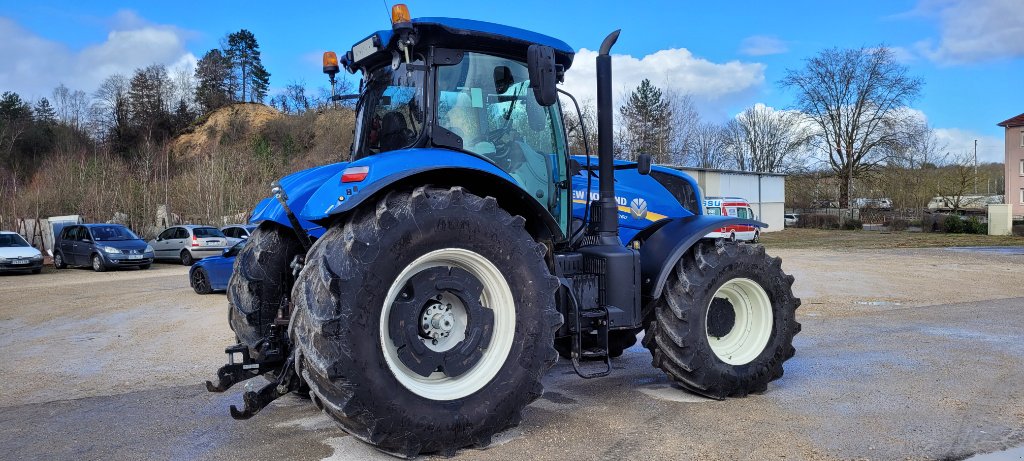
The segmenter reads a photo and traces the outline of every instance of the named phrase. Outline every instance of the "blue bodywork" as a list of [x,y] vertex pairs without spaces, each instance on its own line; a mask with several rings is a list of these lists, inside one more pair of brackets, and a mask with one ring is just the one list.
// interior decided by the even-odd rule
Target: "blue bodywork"
[[[693,210],[688,209],[652,176],[639,174],[636,169],[620,169],[615,172],[615,190],[618,209],[620,239],[625,244],[631,241],[642,231],[654,224],[670,218],[681,218],[703,213],[699,207]],[[596,171],[591,172],[589,195],[587,192],[587,171],[585,170],[573,177],[573,186],[572,197],[574,218],[581,219],[585,216],[586,200],[588,194],[591,201],[597,201],[600,181]],[[702,203],[698,185],[690,176],[673,169],[652,165],[652,171],[657,171],[677,178],[688,183],[694,193],[695,203]],[[586,168],[587,156],[574,156],[576,160]],[[615,165],[619,166],[630,165],[635,162],[616,160]],[[599,161],[596,157],[591,157],[590,163],[595,169]]]
[[212,290],[217,291],[222,291],[227,289],[228,283],[232,274],[234,262],[239,249],[248,241],[244,240],[234,246],[224,251],[222,255],[218,256],[212,256],[201,259],[192,265],[189,272],[189,280],[192,280],[192,274],[196,271],[201,269],[206,272]]

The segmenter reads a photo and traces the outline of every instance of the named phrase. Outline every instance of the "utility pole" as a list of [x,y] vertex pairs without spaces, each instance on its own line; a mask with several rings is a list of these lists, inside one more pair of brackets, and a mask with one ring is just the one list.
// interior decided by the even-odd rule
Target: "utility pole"
[[977,150],[977,145],[978,141],[977,138],[974,142],[974,194],[977,195],[978,193],[978,189],[977,185],[978,179],[978,173]]

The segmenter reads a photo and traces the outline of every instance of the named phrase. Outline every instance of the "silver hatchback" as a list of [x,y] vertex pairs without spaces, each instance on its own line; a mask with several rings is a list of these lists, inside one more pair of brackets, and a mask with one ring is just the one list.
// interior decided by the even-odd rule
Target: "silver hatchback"
[[220,230],[214,227],[199,225],[181,225],[167,228],[155,239],[148,242],[154,249],[156,260],[179,260],[183,265],[190,266],[197,260],[210,256],[220,255],[225,248],[229,247],[228,240]]

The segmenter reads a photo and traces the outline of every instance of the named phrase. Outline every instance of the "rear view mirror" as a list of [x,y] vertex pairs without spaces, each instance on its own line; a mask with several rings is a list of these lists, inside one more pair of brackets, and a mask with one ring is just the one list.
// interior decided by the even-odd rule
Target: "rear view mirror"
[[649,175],[651,171],[651,164],[652,160],[650,154],[639,154],[637,161],[637,170],[640,175]]
[[528,49],[527,59],[530,82],[530,88],[534,90],[535,100],[542,106],[551,106],[557,102],[557,74],[553,47],[538,45],[531,45]]

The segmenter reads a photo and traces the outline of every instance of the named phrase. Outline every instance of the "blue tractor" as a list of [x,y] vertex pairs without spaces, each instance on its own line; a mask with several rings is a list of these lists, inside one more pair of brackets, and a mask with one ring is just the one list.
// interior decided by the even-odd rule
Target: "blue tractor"
[[791,278],[761,246],[703,238],[708,232],[732,223],[765,226],[755,221],[702,214],[700,190],[688,175],[652,164],[648,155],[633,163],[612,160],[611,50],[620,32],[607,36],[597,58],[598,156],[569,156],[559,94],[576,101],[557,87],[575,57],[572,47],[555,38],[516,28],[464,19],[410,18],[403,4],[394,6],[391,29],[371,33],[339,58],[325,52],[324,69],[332,81],[339,70],[362,74],[358,95],[334,97],[355,99],[356,122],[349,160],[298,172],[275,183],[272,196],[257,204],[250,221],[260,225],[238,255],[228,289],[230,323],[238,340],[209,390],[220,393],[235,383],[263,374],[270,383],[244,394],[244,408],[231,407],[233,417],[247,419],[281,395],[292,391],[307,395],[349,433],[391,454],[449,453],[466,446],[487,446],[495,433],[519,423],[522,409],[543,394],[541,377],[562,355],[586,378],[608,374],[611,360],[636,342],[640,332],[654,363],[682,388],[715,399],[759,393],[783,374],[783,363],[794,355],[792,339],[799,330]]

